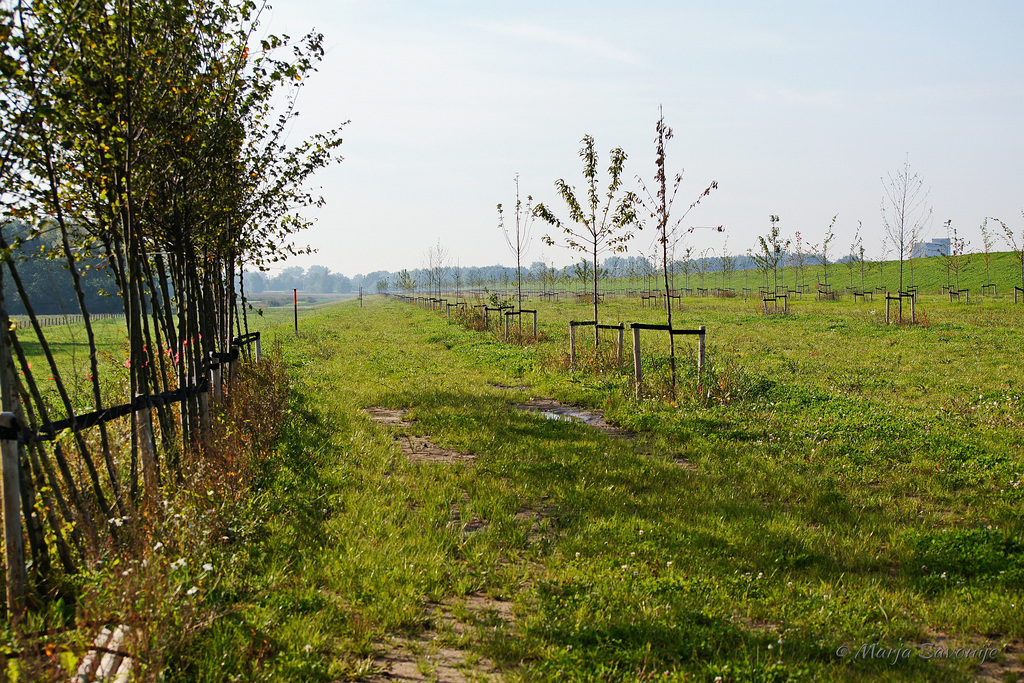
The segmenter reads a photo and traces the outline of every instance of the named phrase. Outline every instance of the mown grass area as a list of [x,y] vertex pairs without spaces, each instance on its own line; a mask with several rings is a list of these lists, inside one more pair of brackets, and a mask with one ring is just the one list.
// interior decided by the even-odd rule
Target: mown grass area
[[[686,299],[681,323],[708,325],[710,369],[700,383],[689,360],[675,401],[666,394],[664,351],[652,336],[646,397],[636,402],[629,374],[582,354],[579,370],[565,369],[564,321],[585,317],[586,306],[539,304],[549,341],[521,348],[461,327],[420,308],[375,297],[362,309],[349,301],[300,320],[301,336],[291,340],[290,321],[266,320],[268,336],[279,335],[296,386],[290,419],[277,459],[261,474],[247,533],[205,600],[224,616],[196,634],[171,660],[174,680],[333,680],[370,674],[397,638],[436,628],[440,645],[464,649],[471,674],[477,657],[493,662],[506,679],[632,680],[645,678],[722,680],[968,680],[993,671],[976,669],[980,658],[931,657],[924,643],[994,647],[1008,678],[1013,676],[1004,648],[1024,634],[1024,545],[1020,508],[1024,410],[1018,354],[1020,315],[1005,301],[967,307],[922,300],[930,324],[887,328],[878,323],[877,304],[796,302],[792,316],[759,316],[756,302]],[[477,458],[469,463],[412,462],[397,449],[390,428],[371,422],[363,407],[410,408],[411,431]],[[636,436],[618,439],[583,425],[552,421],[514,409],[515,404],[541,395],[598,407]],[[514,624],[459,611],[470,633],[441,630],[431,607],[480,594],[514,602]],[[608,320],[658,320],[660,313],[613,299],[602,310]],[[861,644],[909,648],[914,655],[864,659]],[[472,533],[452,519],[452,506],[477,523]],[[427,676],[437,664],[423,651],[419,665]]]

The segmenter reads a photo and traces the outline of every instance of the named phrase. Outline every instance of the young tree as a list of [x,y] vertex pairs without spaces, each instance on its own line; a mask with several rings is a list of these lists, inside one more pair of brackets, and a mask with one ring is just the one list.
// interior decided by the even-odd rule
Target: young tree
[[835,238],[833,230],[838,215],[835,215],[832,220],[821,245],[820,249],[816,249],[815,258],[823,268],[824,274],[824,285],[827,291],[829,286],[828,279],[828,271],[830,263],[830,255],[831,244]]
[[[672,215],[672,208],[682,181],[682,170],[675,175],[670,195],[666,167],[666,143],[673,138],[673,130],[665,124],[663,113],[659,106],[659,118],[656,124],[656,133],[655,144],[656,150],[654,186],[656,191],[652,194],[639,176],[637,178],[644,196],[640,201],[643,208],[656,225],[658,242],[661,246],[667,323],[672,329],[672,317],[670,275],[670,250],[674,259],[675,248],[681,236],[679,229],[682,222],[686,217],[712,190],[717,188],[717,182],[713,181],[689,206],[683,213],[673,220]],[[672,392],[675,393],[676,381],[676,364],[674,344],[674,335],[670,334],[670,357]],[[686,252],[684,267],[688,275],[689,263],[692,246]],[[686,232],[693,232],[692,227]]]
[[988,225],[988,218],[985,218],[980,227],[983,243],[983,257],[985,268],[985,285],[988,286],[993,284],[991,280],[990,268],[993,257],[993,248],[995,245],[995,236]]
[[675,272],[680,269],[684,275],[684,285],[685,289],[689,289],[689,276],[695,272],[695,263],[693,257],[695,250],[695,246],[688,246],[684,249],[681,261],[677,261],[673,260],[671,267],[672,282],[673,290],[675,287]]
[[732,275],[736,267],[736,259],[728,251],[728,238],[726,238],[723,247],[722,255],[720,258],[720,268],[722,272],[722,277],[723,289],[727,287],[731,283]]
[[880,248],[878,260],[878,265],[880,277],[880,283],[879,287],[885,289],[884,278],[884,271],[883,267],[888,255],[890,252],[890,245],[887,237],[883,237]]
[[[577,199],[575,189],[560,178],[555,184],[559,194],[569,209],[569,223],[563,223],[544,203],[537,204],[534,210],[537,216],[554,227],[562,229],[564,247],[589,254],[592,263],[595,334],[595,348],[599,345],[598,312],[599,258],[604,251],[624,252],[633,233],[626,229],[636,221],[635,203],[637,198],[631,191],[620,195],[622,173],[627,156],[621,147],[610,150],[609,182],[603,202],[598,187],[598,158],[592,136],[585,135],[579,153],[584,163],[583,173],[587,192],[585,205]],[[547,245],[556,245],[555,240],[547,234],[542,238]]]
[[443,247],[438,239],[435,245],[429,248],[426,255],[427,265],[427,271],[428,291],[433,296],[440,299],[441,297],[443,285],[447,278],[450,267],[447,249]]
[[706,290],[706,275],[710,268],[712,258],[707,255],[714,252],[713,248],[709,247],[701,252],[696,266],[701,288]]
[[766,287],[769,269],[774,279],[774,289],[773,294],[778,291],[779,283],[778,268],[790,244],[790,240],[781,238],[779,224],[779,215],[770,215],[771,230],[765,235],[758,237],[760,250],[755,258],[765,271],[766,277]]
[[804,273],[810,257],[809,248],[807,244],[803,241],[801,231],[795,232],[795,239],[794,250],[790,259],[795,271],[797,289],[802,292]]
[[[991,219],[999,223],[1003,230],[1005,239],[1007,243],[1013,251],[1019,263],[1021,275],[1021,289],[1024,289],[1024,234],[1022,234],[1022,240],[1019,244],[1013,232],[1006,223],[1001,220],[996,218]],[[1024,211],[1022,211],[1022,217],[1024,217]]]
[[532,197],[528,195],[524,206],[520,198],[519,175],[515,174],[516,198],[514,213],[515,225],[514,232],[505,225],[502,204],[496,205],[499,217],[499,227],[502,231],[507,245],[516,259],[516,281],[518,306],[521,310],[522,300],[522,261],[530,243],[530,233],[534,217],[532,206]]
[[404,292],[408,295],[412,293],[416,289],[417,285],[416,279],[409,273],[407,269],[403,269],[396,277],[395,283],[396,287]]
[[461,295],[461,290],[464,278],[463,271],[458,260],[455,265],[452,269],[453,279],[455,290],[455,295],[456,300],[457,302]]
[[[904,282],[904,264],[912,257],[914,245],[919,242],[933,213],[927,203],[929,192],[924,189],[923,181],[919,174],[910,170],[909,157],[902,167],[882,180],[884,195],[881,206],[881,212],[884,231],[899,259],[899,274],[898,287],[901,294],[905,291]],[[899,315],[902,321],[902,296]]]
[[959,238],[955,227],[953,227],[951,219],[946,221],[944,225],[950,237],[949,253],[944,256],[948,269],[953,275],[956,291],[960,291],[959,282],[960,276],[969,265],[971,261],[971,255],[966,253],[966,247],[970,244],[963,239],[965,238]]
[[[850,278],[850,288],[854,290],[854,279],[855,273],[862,261],[864,248],[861,234],[862,223],[858,220],[858,227],[855,233],[853,241],[850,247],[850,251],[847,262]],[[863,290],[863,268],[862,270],[862,292]]]

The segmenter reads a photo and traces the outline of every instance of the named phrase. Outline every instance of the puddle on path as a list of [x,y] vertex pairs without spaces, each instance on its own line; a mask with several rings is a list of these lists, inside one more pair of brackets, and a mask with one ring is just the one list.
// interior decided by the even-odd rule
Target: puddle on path
[[535,413],[547,419],[583,424],[605,432],[611,435],[628,438],[633,436],[630,432],[614,426],[607,423],[600,411],[584,409],[578,406],[567,405],[551,399],[539,399],[515,405],[519,411]]

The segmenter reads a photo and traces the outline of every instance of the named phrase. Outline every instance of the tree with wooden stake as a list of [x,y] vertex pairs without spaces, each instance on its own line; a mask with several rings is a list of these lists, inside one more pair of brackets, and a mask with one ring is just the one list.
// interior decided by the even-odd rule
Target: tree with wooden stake
[[[592,136],[585,135],[578,155],[584,160],[584,176],[587,188],[586,205],[582,205],[577,198],[575,189],[562,179],[555,181],[556,188],[569,209],[570,223],[563,223],[544,203],[538,203],[534,210],[535,215],[551,225],[562,230],[564,247],[589,254],[592,264],[595,349],[599,346],[598,307],[599,256],[605,251],[624,252],[633,234],[627,228],[636,222],[635,204],[637,199],[634,193],[626,192],[620,196],[623,169],[627,156],[621,147],[611,150],[608,171],[610,177],[605,199],[601,199],[598,187],[598,158]],[[543,241],[550,246],[557,244],[551,236],[544,234]]]
[[[663,113],[659,106],[659,119],[656,125],[656,154],[655,191],[653,195],[641,179],[637,178],[644,196],[639,199],[640,204],[657,226],[657,241],[661,245],[667,321],[670,331],[672,327],[672,317],[669,256],[671,250],[674,254],[675,247],[682,235],[679,229],[682,222],[696,206],[718,186],[714,180],[689,206],[679,217],[672,221],[672,208],[682,181],[682,170],[675,175],[671,193],[669,193],[666,169],[666,143],[673,138],[673,131],[665,124]],[[671,388],[674,398],[676,387],[676,364],[674,342],[674,335],[670,333],[670,352]],[[687,270],[691,251],[688,249],[685,261]],[[685,233],[691,233],[697,228],[691,227]],[[719,232],[725,230],[719,225],[715,230]]]
[[[864,249],[861,234],[862,224],[858,220],[858,227],[855,233],[853,241],[850,247],[850,251],[847,262],[850,278],[850,288],[854,291],[854,276],[857,269],[858,265],[862,263]],[[862,293],[863,291],[863,269],[862,271]]]
[[[1019,289],[1024,295],[1024,234],[1022,234],[1021,242],[1018,242],[1012,230],[1006,223],[999,219],[995,218],[990,219],[999,223],[1003,230],[1006,242],[1010,246],[1016,257],[1020,266],[1021,278],[1021,288],[1015,288],[1015,304],[1017,299],[1016,291]],[[1024,217],[1024,211],[1022,211],[1022,217]]]
[[[831,264],[830,257],[831,243],[835,240],[834,227],[838,215],[834,215],[819,249],[815,248],[815,258],[823,268],[824,278],[824,286],[827,298],[832,298],[828,280],[828,269]],[[819,299],[821,298],[819,288]]]
[[899,259],[899,275],[898,290],[900,294],[899,316],[902,323],[902,295],[905,291],[904,284],[904,265],[912,256],[913,246],[920,240],[933,212],[927,205],[929,191],[925,190],[923,180],[917,172],[911,172],[908,158],[902,167],[882,180],[884,193],[881,209],[883,228]]
[[948,271],[951,272],[954,279],[955,290],[958,294],[960,291],[959,283],[960,277],[971,261],[971,255],[966,252],[966,247],[970,244],[963,238],[959,238],[956,228],[952,226],[951,218],[944,223],[947,232],[950,236],[949,253],[944,256]]
[[983,295],[987,287],[993,287],[993,295],[997,295],[995,284],[991,281],[990,269],[993,258],[993,248],[995,245],[995,236],[988,225],[989,218],[985,218],[980,227],[980,231],[982,235],[983,251],[983,257],[985,268],[985,283],[982,288]]
[[809,246],[803,240],[801,231],[795,232],[794,249],[790,257],[790,263],[794,267],[797,290],[802,292],[804,273],[809,261],[810,255],[808,251]]
[[722,273],[722,288],[725,289],[731,284],[732,279],[732,275],[736,268],[736,259],[728,251],[728,239],[726,239],[723,245],[722,255],[719,260],[719,266]]
[[790,240],[781,238],[779,224],[780,220],[778,215],[772,214],[770,218],[771,229],[765,236],[758,236],[760,251],[754,256],[755,260],[765,271],[767,285],[767,275],[770,270],[774,279],[774,286],[773,297],[779,286],[778,268],[790,244]]
[[518,308],[522,309],[522,265],[523,257],[530,246],[530,234],[534,217],[532,206],[532,196],[528,195],[525,204],[521,201],[520,195],[519,174],[516,174],[514,179],[516,188],[516,197],[514,213],[515,225],[513,232],[511,227],[507,227],[504,222],[503,205],[499,203],[497,207],[499,219],[498,224],[501,229],[507,245],[516,259],[516,283]]

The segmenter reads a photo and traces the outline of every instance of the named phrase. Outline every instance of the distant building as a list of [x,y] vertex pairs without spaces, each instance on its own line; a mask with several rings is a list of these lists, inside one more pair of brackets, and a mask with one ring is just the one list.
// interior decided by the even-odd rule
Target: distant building
[[937,256],[950,256],[950,238],[933,238],[929,243],[919,243],[914,246],[911,257],[915,258]]

